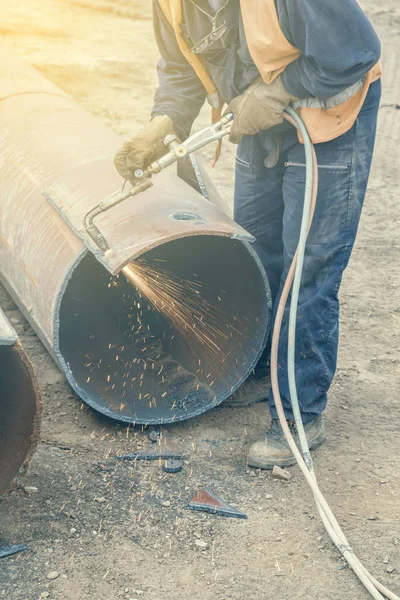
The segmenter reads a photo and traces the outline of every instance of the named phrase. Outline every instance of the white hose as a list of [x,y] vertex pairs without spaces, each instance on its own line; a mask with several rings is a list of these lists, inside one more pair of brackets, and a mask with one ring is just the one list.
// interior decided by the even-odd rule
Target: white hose
[[[390,600],[400,600],[399,596],[390,591],[372,576],[357,558],[350,546],[344,534],[319,488],[315,474],[308,444],[300,412],[295,376],[295,354],[297,311],[306,243],[314,212],[317,193],[318,169],[315,152],[306,128],[301,118],[295,110],[288,108],[287,120],[296,126],[303,138],[306,156],[306,185],[302,220],[298,247],[289,272],[285,286],[281,296],[274,328],[271,356],[271,373],[273,394],[280,422],[286,439],[312,491],[322,521],[333,542],[366,589],[375,600],[382,600],[386,597]],[[278,345],[284,309],[288,299],[293,280],[293,285],[290,308],[288,340],[288,377],[291,402],[303,457],[298,449],[286,420],[279,391],[279,386],[277,372],[277,359]]]

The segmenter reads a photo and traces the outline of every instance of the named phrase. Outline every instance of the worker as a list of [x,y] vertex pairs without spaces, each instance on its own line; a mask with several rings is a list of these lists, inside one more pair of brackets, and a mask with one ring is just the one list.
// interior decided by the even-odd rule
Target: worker
[[[125,144],[114,160],[123,178],[132,180],[136,169],[144,167],[165,153],[164,136],[174,132],[182,141],[189,135],[193,122],[207,98],[217,117],[224,103],[235,116],[230,140],[237,145],[234,219],[256,238],[254,245],[268,276],[275,308],[299,239],[305,184],[305,148],[295,129],[283,120],[285,110],[290,104],[299,110],[315,145],[319,167],[319,191],[316,210],[306,249],[297,320],[296,377],[302,417],[309,445],[312,450],[323,442],[325,436],[322,416],[337,364],[339,325],[339,287],[354,244],[370,171],[381,91],[380,76],[380,42],[368,18],[356,0],[153,0],[155,34],[161,57],[158,66],[159,87],[156,92],[150,125]],[[283,436],[269,383],[268,346],[253,374],[230,399],[229,405],[242,406],[268,399],[272,422],[270,428],[248,451],[247,461],[250,466],[265,469],[294,464],[295,460]],[[278,354],[280,389],[287,421],[296,437],[287,378],[288,309],[285,311]]]

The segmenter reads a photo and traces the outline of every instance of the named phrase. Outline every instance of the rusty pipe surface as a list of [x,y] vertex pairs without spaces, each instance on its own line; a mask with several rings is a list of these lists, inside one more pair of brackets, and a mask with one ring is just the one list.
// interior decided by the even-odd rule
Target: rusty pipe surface
[[[122,188],[123,182],[113,167],[113,156],[121,145],[121,139],[54,85],[21,60],[0,48],[0,275],[5,286],[63,371],[76,392],[86,403],[108,416],[127,422],[158,423],[186,419],[219,404],[245,379],[259,357],[266,340],[270,314],[269,286],[260,262],[249,244],[251,236],[210,200],[198,193],[169,170],[155,177],[153,187],[95,217],[94,223],[110,248],[103,252],[85,232],[84,217]],[[138,260],[144,261],[147,267],[155,271],[161,266],[178,282],[195,280],[202,283],[201,309],[217,313],[218,327],[206,338],[216,357],[207,368],[190,340],[166,318],[119,274]]]
[[36,446],[39,436],[39,431],[41,411],[41,402],[38,387],[31,364],[25,353],[16,333],[7,320],[4,314],[0,309],[0,494],[9,490],[13,480],[21,469],[26,469]]

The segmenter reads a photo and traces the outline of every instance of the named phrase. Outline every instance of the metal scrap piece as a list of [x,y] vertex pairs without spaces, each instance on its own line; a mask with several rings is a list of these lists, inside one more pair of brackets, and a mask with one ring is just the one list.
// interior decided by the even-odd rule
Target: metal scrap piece
[[205,487],[199,490],[188,505],[191,510],[206,512],[224,516],[242,519],[247,519],[247,514],[232,506],[227,503],[214,494],[212,491]]
[[27,550],[27,546],[23,545],[14,545],[10,546],[0,546],[0,559],[3,558],[22,552]]
[[167,460],[171,459],[178,460],[182,459],[185,456],[181,453],[171,453],[165,452],[155,453],[149,452],[151,453],[135,453],[119,456],[116,457],[118,461],[152,461],[161,459],[163,460]]

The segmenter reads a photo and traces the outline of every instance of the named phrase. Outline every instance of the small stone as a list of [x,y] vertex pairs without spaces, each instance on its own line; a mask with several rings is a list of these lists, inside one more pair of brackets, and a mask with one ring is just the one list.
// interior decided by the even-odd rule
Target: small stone
[[59,416],[63,417],[67,415],[67,412],[61,412],[60,411]]
[[30,495],[34,494],[38,492],[38,488],[34,486],[24,486],[24,491]]
[[71,529],[70,527],[70,532],[71,534],[75,534],[77,530],[76,528],[72,527]]
[[371,516],[367,518],[369,519],[368,520],[372,521],[376,521],[377,519],[377,517],[375,516]]
[[71,490],[69,491],[73,491],[71,492],[77,491],[77,487],[76,485],[72,485],[69,489]]
[[393,544],[396,546],[400,545],[399,544],[399,540],[398,538],[394,538],[393,540]]
[[50,597],[50,593],[46,591],[42,592],[40,596],[40,600],[49,598]]
[[209,549],[210,548],[210,544],[200,539],[196,539],[195,542],[196,547],[203,551],[205,551]]
[[76,515],[72,513],[65,511],[63,513],[66,517],[74,520],[75,518],[76,520]]
[[54,580],[58,578],[60,574],[56,571],[52,571],[47,574],[47,579],[50,580]]
[[135,590],[134,593],[138,596],[140,596],[144,594],[144,591],[142,590]]
[[380,482],[380,484],[387,484],[389,481],[386,479],[381,479]]
[[165,501],[163,501],[162,504],[163,507],[169,507],[171,506],[171,502],[167,500]]
[[96,502],[102,504],[106,502],[106,499],[103,497],[95,497],[94,500]]
[[293,478],[292,477],[291,473],[287,470],[275,465],[272,472],[272,476],[279,479],[288,481]]
[[273,495],[269,494],[266,494],[265,497],[265,499],[269,500],[273,499]]
[[385,557],[383,560],[383,564],[389,564],[389,560],[388,557]]
[[163,471],[169,473],[177,473],[181,471],[183,467],[182,463],[180,460],[174,459],[170,459],[166,461],[165,461],[162,467]]
[[255,471],[251,470],[249,474],[250,476],[251,477],[256,477],[257,475]]
[[394,567],[390,566],[386,568],[386,572],[390,574],[391,574],[395,571]]
[[156,430],[154,430],[149,433],[148,438],[152,443],[157,443],[160,438],[160,432]]

